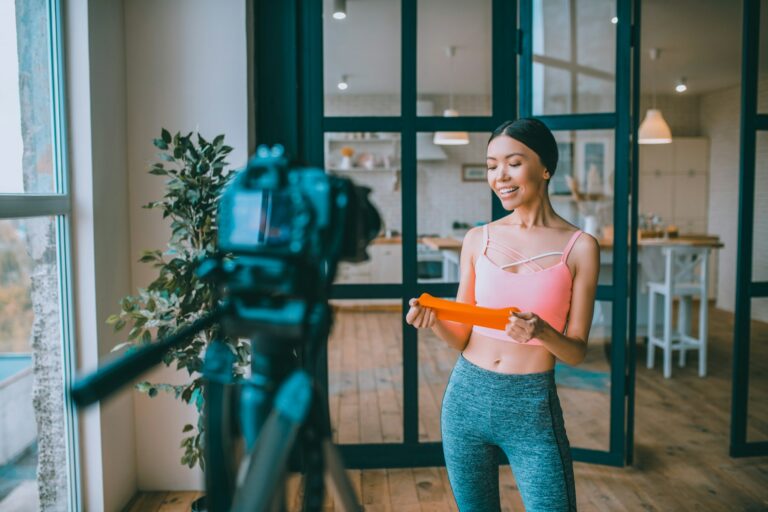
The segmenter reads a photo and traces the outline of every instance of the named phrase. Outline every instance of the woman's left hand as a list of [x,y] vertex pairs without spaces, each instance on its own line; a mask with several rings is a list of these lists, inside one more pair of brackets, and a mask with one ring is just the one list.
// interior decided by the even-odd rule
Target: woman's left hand
[[521,343],[526,343],[535,338],[540,338],[551,326],[544,320],[533,312],[513,312],[510,316],[505,329],[507,335],[515,341]]

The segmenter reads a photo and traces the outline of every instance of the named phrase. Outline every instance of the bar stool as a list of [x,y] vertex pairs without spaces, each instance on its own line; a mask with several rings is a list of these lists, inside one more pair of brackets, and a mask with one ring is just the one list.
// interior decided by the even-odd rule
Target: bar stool
[[[664,282],[652,281],[648,282],[649,295],[648,312],[648,339],[647,368],[653,368],[654,364],[655,346],[663,348],[664,377],[668,379],[671,375],[672,361],[672,350],[680,350],[679,366],[685,366],[686,349],[699,349],[699,376],[703,378],[706,374],[708,323],[708,267],[709,247],[681,246],[664,246],[661,251],[665,259]],[[698,337],[692,338],[690,328],[692,299],[695,295],[700,297]],[[661,296],[663,304],[663,328],[661,337],[656,336],[656,294]],[[673,333],[672,318],[672,304],[674,296],[680,298],[676,331]]]

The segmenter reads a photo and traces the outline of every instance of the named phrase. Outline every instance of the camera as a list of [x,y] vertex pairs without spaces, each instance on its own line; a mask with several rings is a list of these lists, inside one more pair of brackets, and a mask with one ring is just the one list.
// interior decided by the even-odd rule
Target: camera
[[218,257],[201,266],[201,276],[213,275],[222,298],[228,299],[237,312],[224,327],[232,335],[249,337],[255,334],[278,334],[283,338],[300,339],[303,335],[301,319],[308,315],[307,304],[326,298],[339,261],[359,262],[367,259],[366,247],[382,228],[380,216],[369,200],[370,188],[355,185],[350,179],[327,174],[322,169],[290,164],[281,145],[270,147],[260,146],[245,168],[236,175],[223,193],[219,203],[218,222]]

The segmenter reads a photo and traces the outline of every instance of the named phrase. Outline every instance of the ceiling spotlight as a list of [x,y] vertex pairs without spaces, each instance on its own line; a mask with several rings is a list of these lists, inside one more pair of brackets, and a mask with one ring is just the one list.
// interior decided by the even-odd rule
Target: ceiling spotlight
[[338,89],[343,91],[348,89],[348,86],[347,75],[342,75],[340,80],[337,85]]
[[686,91],[687,89],[687,83],[685,77],[682,77],[680,81],[676,84],[675,89],[678,93],[682,93]]
[[612,20],[610,20],[612,24],[617,24],[618,22],[618,17],[615,16],[610,19]]
[[333,12],[332,17],[337,20],[343,20],[347,17],[346,8],[346,0],[334,0],[333,5]]

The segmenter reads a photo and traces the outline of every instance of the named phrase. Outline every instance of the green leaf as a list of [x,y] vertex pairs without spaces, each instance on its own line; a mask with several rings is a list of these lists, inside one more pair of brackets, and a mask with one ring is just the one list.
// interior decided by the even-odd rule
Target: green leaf
[[188,432],[194,429],[193,425],[189,424],[185,424],[183,428],[183,432]]
[[153,144],[159,149],[163,150],[167,150],[168,149],[168,145],[164,140],[160,139],[153,139]]
[[126,323],[127,322],[123,319],[120,319],[115,323],[114,328],[115,331],[119,331],[123,329],[125,327]]
[[157,388],[153,387],[150,387],[147,391],[147,392],[150,397],[154,397],[157,396],[158,392]]
[[167,143],[171,143],[171,135],[169,131],[164,128],[162,128],[161,133],[162,140]]
[[133,343],[131,342],[122,342],[124,343],[120,343],[111,349],[111,352],[115,352],[125,347],[129,347],[133,345]]
[[118,322],[120,318],[120,316],[115,314],[113,314],[109,316],[106,321],[107,324],[114,324]]
[[147,344],[151,343],[152,339],[151,332],[147,330],[146,329],[142,335],[141,343],[142,342],[143,344]]
[[167,171],[161,168],[153,167],[149,172],[149,174],[161,176],[168,175]]

